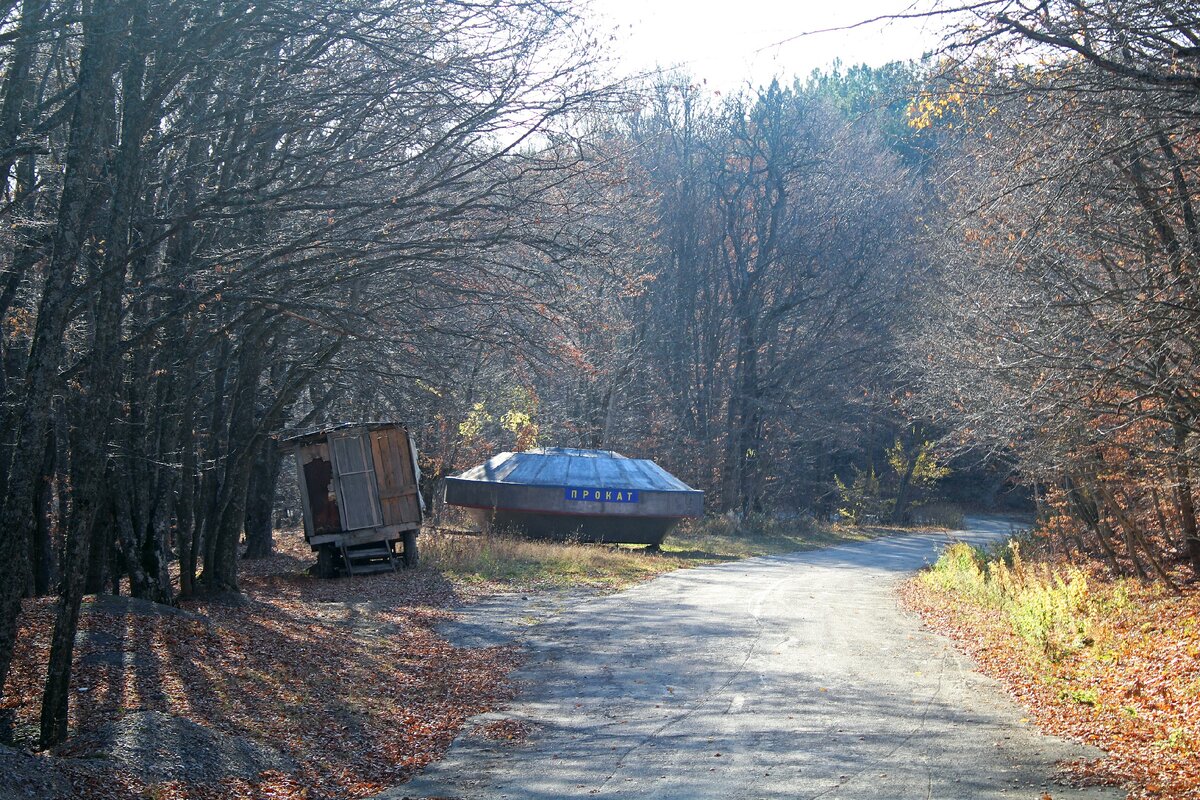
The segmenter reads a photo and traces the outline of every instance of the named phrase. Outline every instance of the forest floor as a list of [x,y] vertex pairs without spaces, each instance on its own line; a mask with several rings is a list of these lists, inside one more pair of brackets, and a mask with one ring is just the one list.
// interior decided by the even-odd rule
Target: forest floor
[[[819,530],[734,537],[701,525],[669,539],[658,556],[623,548],[519,542],[495,537],[422,535],[422,567],[393,574],[323,581],[304,573],[314,558],[298,532],[280,532],[272,558],[242,563],[244,602],[234,605],[189,601],[176,608],[119,597],[86,597],[75,655],[70,740],[50,753],[32,754],[55,606],[50,598],[26,600],[17,650],[0,714],[7,718],[17,749],[0,746],[0,800],[72,798],[346,798],[370,796],[398,783],[441,756],[472,717],[500,707],[516,693],[509,676],[522,659],[514,645],[453,646],[435,628],[456,618],[455,609],[495,597],[571,587],[570,592],[608,592],[675,569],[870,538],[883,530]],[[468,734],[490,740],[520,735],[498,723],[479,725]]]
[[[920,577],[908,581],[901,591],[905,606],[919,613],[931,629],[949,636],[972,657],[982,672],[999,680],[1041,730],[1093,745],[1109,753],[1107,758],[1067,765],[1077,779],[1125,787],[1131,799],[1197,800],[1200,789],[1200,586],[1186,584],[1182,564],[1175,571],[1183,586],[1183,596],[1172,596],[1159,585],[1112,577],[1099,565],[1078,571],[1054,559],[1025,558],[1000,582],[1027,588],[1010,602],[997,603],[995,593],[936,585],[938,581]],[[1070,629],[1055,647],[1039,646],[1034,630],[1043,625]],[[1031,581],[1016,574],[1041,577]]]

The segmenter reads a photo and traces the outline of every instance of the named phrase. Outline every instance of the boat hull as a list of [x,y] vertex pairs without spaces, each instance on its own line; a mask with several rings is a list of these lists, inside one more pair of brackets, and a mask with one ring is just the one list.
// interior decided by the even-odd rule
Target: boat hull
[[512,532],[531,539],[565,542],[660,545],[666,535],[681,519],[673,517],[593,516],[522,511],[471,509],[471,516],[482,528],[500,532]]

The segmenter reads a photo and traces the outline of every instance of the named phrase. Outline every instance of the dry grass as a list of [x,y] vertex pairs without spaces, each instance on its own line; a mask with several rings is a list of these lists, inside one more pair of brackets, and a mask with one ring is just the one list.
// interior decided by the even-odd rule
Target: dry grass
[[475,534],[436,531],[422,533],[419,544],[423,567],[439,571],[453,582],[459,582],[529,588],[572,585],[619,588],[683,566],[679,559],[644,553],[642,548],[528,540],[505,534]]
[[780,554],[863,540],[894,531],[833,526],[802,517],[788,518],[754,515],[744,519],[720,516],[685,522],[667,536],[659,553],[649,553],[642,546],[604,545],[529,540],[507,534],[469,534],[438,530],[423,533],[420,540],[422,565],[440,572],[455,583],[525,588],[576,585],[618,589],[668,571],[759,556]]
[[941,529],[954,530],[963,529],[965,521],[965,514],[962,508],[954,503],[936,502],[927,504],[916,509],[913,513],[913,521],[915,526]]
[[741,518],[723,515],[685,522],[668,535],[663,545],[663,552],[695,563],[714,563],[758,556],[773,555],[815,549],[849,542],[864,541],[897,531],[891,529],[834,525],[803,516],[790,517],[756,514]]

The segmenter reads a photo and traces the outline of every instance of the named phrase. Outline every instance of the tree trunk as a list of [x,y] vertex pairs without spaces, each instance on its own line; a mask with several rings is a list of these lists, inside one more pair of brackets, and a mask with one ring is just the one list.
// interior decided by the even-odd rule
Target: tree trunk
[[1145,575],[1137,561],[1134,553],[1135,545],[1139,545],[1159,580],[1175,595],[1179,595],[1180,591],[1162,565],[1133,514],[1127,511],[1108,488],[1102,484],[1098,484],[1099,490],[1106,503],[1116,516],[1125,532],[1127,548],[1138,569],[1139,577],[1145,579]]
[[113,79],[120,47],[118,39],[126,24],[127,12],[117,0],[94,0],[91,14],[86,20],[57,221],[25,374],[23,409],[7,467],[8,482],[0,523],[0,688],[5,682],[11,662],[22,590],[19,577],[24,574],[28,543],[35,527],[37,474],[47,431],[49,406],[44,399],[53,395],[63,354],[63,339],[75,291],[72,281],[79,264],[82,247],[92,228],[93,219],[105,203],[103,197],[108,188],[102,177],[114,112],[115,89]]
[[[105,485],[114,486],[109,467],[108,437],[112,419],[118,415],[123,368],[121,352],[122,299],[127,272],[133,207],[137,196],[142,129],[141,106],[144,54],[132,53],[122,76],[122,104],[121,141],[112,166],[112,205],[101,249],[104,257],[93,315],[93,342],[88,383],[91,393],[83,398],[83,425],[72,449],[79,478],[75,481],[73,543],[63,577],[41,713],[41,747],[49,747],[66,739],[72,658],[84,586],[84,577],[98,509]],[[131,13],[138,28],[146,21],[145,8],[134,11],[133,4],[122,4],[123,20],[114,12],[102,14],[99,2],[92,8],[97,20],[109,25],[107,46],[113,54],[126,54],[125,27]],[[115,481],[119,524],[124,513],[119,503],[128,499],[128,488]],[[111,80],[105,81],[109,86],[108,104],[112,105]],[[143,42],[136,35],[130,42],[136,47]]]
[[1121,567],[1104,531],[1104,526],[1094,500],[1086,495],[1074,479],[1068,477],[1063,480],[1068,499],[1075,514],[1095,536],[1102,552],[1113,574],[1122,575],[1126,572]]
[[1190,470],[1186,452],[1188,429],[1178,422],[1175,426],[1175,470],[1177,502],[1181,520],[1185,551],[1188,557],[1195,577],[1200,579],[1200,532],[1197,528],[1196,509],[1191,485]]
[[273,553],[274,504],[277,484],[282,462],[281,453],[273,441],[267,440],[259,448],[259,454],[255,460],[249,486],[245,521],[246,549],[243,557],[249,559],[265,558]]
[[1171,537],[1170,527],[1166,518],[1160,494],[1157,485],[1151,483],[1150,488],[1156,519],[1160,530],[1165,541],[1170,541]]
[[197,512],[189,561],[193,571],[200,567],[201,553],[205,567],[215,559],[216,530],[219,520],[219,504],[222,491],[223,471],[216,466],[228,457],[227,444],[229,440],[227,412],[228,408],[227,385],[229,369],[233,356],[233,349],[228,337],[224,337],[214,360],[212,406],[208,422],[204,459],[206,464],[199,478],[199,489],[197,493]]
[[68,718],[73,647],[77,631],[86,570],[96,515],[96,491],[81,501],[83,507],[76,511],[74,528],[69,533],[48,667],[42,700],[39,743],[42,748],[48,748],[64,740],[68,733]]
[[15,35],[14,43],[6,67],[6,73],[3,88],[3,100],[0,106],[0,187],[8,184],[11,168],[17,157],[17,145],[22,121],[26,118],[25,108],[31,102],[32,88],[30,78],[30,69],[38,36],[38,25],[46,5],[46,0],[23,0],[19,25]]
[[920,453],[919,448],[917,452],[909,452],[906,466],[898,487],[896,500],[891,515],[891,524],[904,524],[908,522],[908,509],[912,499],[912,482]]
[[115,466],[110,487],[114,500],[114,505],[117,539],[130,581],[130,596],[162,603],[167,601],[158,590],[155,579],[148,575],[143,565],[144,527],[136,522],[134,517],[131,498],[132,490],[130,478],[122,464]]
[[245,521],[246,496],[254,457],[261,440],[256,434],[255,410],[258,385],[264,370],[263,355],[265,337],[262,322],[251,326],[239,349],[238,374],[233,388],[230,405],[229,449],[225,456],[226,467],[222,480],[212,540],[206,543],[206,559],[199,583],[207,594],[238,593],[237,572],[237,552]]
[[115,538],[116,522],[111,513],[100,517],[95,524],[90,550],[89,563],[85,573],[84,594],[99,594],[107,592],[114,595],[119,594],[120,579],[124,572],[123,561]]
[[191,597],[194,592],[196,561],[196,550],[193,542],[197,534],[197,487],[199,482],[197,475],[197,443],[195,432],[196,406],[195,363],[190,359],[183,383],[184,398],[183,409],[179,423],[179,437],[183,451],[178,497],[176,505],[176,538],[177,556],[180,567],[180,581],[179,592],[182,597]]
[[52,524],[56,517],[54,512],[56,473],[56,464],[59,448],[56,436],[52,430],[47,437],[46,451],[42,469],[42,483],[37,516],[37,527],[30,551],[31,577],[28,587],[29,593],[34,596],[47,596],[55,585],[58,569],[54,553]]
[[722,503],[724,510],[733,510],[745,514],[755,505],[751,493],[755,482],[752,474],[757,456],[758,405],[759,401],[757,350],[753,334],[753,321],[749,318],[750,312],[746,311],[740,321],[733,390],[730,398],[727,419],[729,442],[727,447],[723,479],[724,485]]

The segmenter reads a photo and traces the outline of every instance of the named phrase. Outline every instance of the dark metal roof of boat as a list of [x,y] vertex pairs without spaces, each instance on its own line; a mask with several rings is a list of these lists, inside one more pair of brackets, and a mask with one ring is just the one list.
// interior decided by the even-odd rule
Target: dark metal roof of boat
[[628,458],[614,451],[565,448],[545,448],[519,452],[504,452],[454,478],[489,483],[560,487],[579,486],[666,492],[692,492],[696,491],[650,460]]

